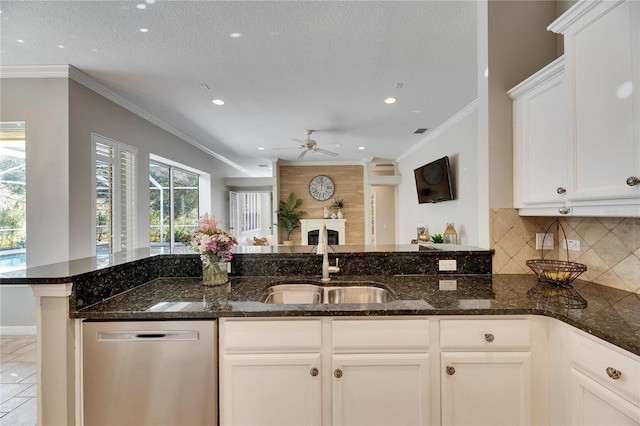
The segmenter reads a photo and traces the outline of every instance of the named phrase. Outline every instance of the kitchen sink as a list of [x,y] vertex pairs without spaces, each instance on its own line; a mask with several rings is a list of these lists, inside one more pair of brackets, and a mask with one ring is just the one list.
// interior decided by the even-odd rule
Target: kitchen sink
[[356,285],[334,286],[324,286],[306,283],[284,283],[269,287],[264,295],[261,299],[262,303],[275,304],[344,304],[348,303],[357,304],[373,304],[390,302],[396,299],[389,291],[384,288],[370,285]]

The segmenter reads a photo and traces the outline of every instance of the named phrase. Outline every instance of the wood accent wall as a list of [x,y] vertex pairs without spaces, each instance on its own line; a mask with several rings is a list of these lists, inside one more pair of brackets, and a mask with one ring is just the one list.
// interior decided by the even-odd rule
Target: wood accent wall
[[[323,217],[323,207],[329,207],[331,211],[336,211],[330,207],[334,197],[338,197],[344,200],[345,206],[343,213],[346,220],[346,245],[364,245],[364,189],[363,166],[356,165],[336,166],[296,166],[280,165],[279,170],[279,192],[281,200],[285,200],[291,191],[303,201],[300,209],[309,213],[308,219]],[[327,175],[332,179],[335,185],[334,196],[327,201],[318,201],[312,198],[308,189],[311,179],[318,175]],[[293,230],[291,237],[295,244],[300,244],[301,240],[300,229]],[[280,232],[279,240],[283,241],[285,237],[284,232]]]

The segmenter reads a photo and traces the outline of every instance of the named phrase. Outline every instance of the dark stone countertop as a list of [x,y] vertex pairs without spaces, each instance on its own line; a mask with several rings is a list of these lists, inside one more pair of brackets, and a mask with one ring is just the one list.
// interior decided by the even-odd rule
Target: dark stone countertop
[[[389,289],[399,300],[381,304],[276,305],[261,303],[261,298],[269,286],[286,281],[319,280],[317,276],[275,276],[231,277],[231,283],[215,287],[203,286],[200,278],[159,278],[98,303],[70,313],[71,317],[98,320],[151,320],[212,319],[223,317],[354,316],[405,315],[508,315],[533,314],[553,317],[640,356],[640,295],[596,284],[578,280],[573,283],[575,288],[588,303],[586,309],[571,309],[532,301],[525,293],[537,284],[536,276],[529,275],[457,275],[453,276],[417,275],[338,276],[327,285],[353,285],[359,282],[374,282]],[[441,288],[451,288],[452,280],[456,281],[455,290]]]

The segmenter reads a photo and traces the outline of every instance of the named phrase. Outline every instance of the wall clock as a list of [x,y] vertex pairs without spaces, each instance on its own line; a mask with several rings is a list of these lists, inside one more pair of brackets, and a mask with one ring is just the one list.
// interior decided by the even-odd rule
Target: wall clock
[[334,193],[335,187],[333,182],[331,178],[325,175],[317,175],[310,181],[309,188],[310,195],[315,199],[319,201],[324,201],[330,198]]

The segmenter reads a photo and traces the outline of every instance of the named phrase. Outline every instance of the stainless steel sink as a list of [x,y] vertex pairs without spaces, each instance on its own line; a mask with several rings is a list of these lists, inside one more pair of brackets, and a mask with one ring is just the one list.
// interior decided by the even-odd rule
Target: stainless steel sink
[[388,290],[383,288],[369,285],[327,286],[305,283],[284,283],[269,287],[264,295],[261,299],[262,303],[277,304],[343,304],[347,303],[360,304],[373,304],[390,302],[396,299]]
[[385,303],[394,300],[394,299],[390,292],[383,288],[368,286],[352,286],[348,287],[334,287],[326,290],[326,303],[332,304],[347,303]]

